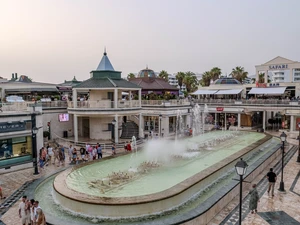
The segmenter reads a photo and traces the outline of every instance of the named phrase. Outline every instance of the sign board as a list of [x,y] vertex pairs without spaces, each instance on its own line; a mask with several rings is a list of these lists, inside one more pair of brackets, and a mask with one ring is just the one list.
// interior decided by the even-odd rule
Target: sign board
[[279,70],[288,69],[288,65],[287,64],[284,64],[280,65],[270,65],[269,68],[271,70]]
[[26,129],[26,124],[25,122],[21,122],[17,121],[19,122],[15,122],[7,123],[9,122],[1,123],[0,124],[0,133],[11,132],[18,131],[22,131]]
[[224,109],[224,107],[218,107],[217,106],[216,111],[223,111]]

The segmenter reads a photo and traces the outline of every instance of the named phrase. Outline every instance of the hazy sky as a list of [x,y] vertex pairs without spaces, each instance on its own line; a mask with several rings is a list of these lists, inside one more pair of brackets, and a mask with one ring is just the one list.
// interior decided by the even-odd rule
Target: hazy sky
[[103,50],[106,45],[109,57],[115,69],[121,71],[124,77],[131,72],[137,72],[147,66],[156,71],[166,70],[170,73],[181,71],[191,71],[201,73],[215,66],[221,67],[223,74],[230,73],[234,66],[243,66],[251,74],[255,73],[255,65],[261,64],[277,56],[285,57],[295,61],[300,61],[300,0],[154,0],[21,0],[0,0],[0,76],[10,78],[13,72],[27,75],[35,81],[57,83],[61,83],[65,80],[71,80],[75,75],[78,80],[84,80],[89,78],[89,72],[96,68],[103,54]]

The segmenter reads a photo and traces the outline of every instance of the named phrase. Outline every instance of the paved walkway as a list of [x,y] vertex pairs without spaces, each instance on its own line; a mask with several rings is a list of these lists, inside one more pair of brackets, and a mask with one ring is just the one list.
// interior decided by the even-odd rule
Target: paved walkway
[[[277,174],[277,181],[275,185],[275,196],[273,197],[267,194],[267,187],[268,183],[264,173],[258,176],[254,182],[258,184],[257,188],[259,193],[260,199],[258,206],[258,214],[251,214],[248,208],[249,204],[249,198],[248,193],[243,193],[244,198],[243,200],[242,211],[243,225],[269,225],[267,224],[276,225],[300,225],[300,215],[299,211],[300,201],[300,163],[297,163],[298,149],[298,140],[288,138],[287,141],[291,144],[295,145],[294,150],[291,151],[285,156],[288,161],[284,168],[284,183],[286,192],[284,193],[278,191],[281,178],[281,164],[272,163],[269,167],[274,167],[274,169]],[[239,212],[238,210],[239,196],[237,196],[234,200],[227,205],[208,225],[237,225]],[[280,132],[273,132],[272,135],[279,136]]]
[[[266,191],[266,183],[265,174],[258,176],[255,182],[258,183],[258,188],[260,195],[260,201],[258,207],[258,214],[253,214],[249,213],[248,207],[248,200],[245,196],[243,208],[243,225],[265,225],[272,224],[277,225],[300,224],[300,215],[299,211],[300,201],[300,163],[296,163],[298,152],[294,154],[287,155],[286,158],[291,157],[284,169],[284,180],[286,193],[282,193],[278,191],[280,178],[280,169],[282,168],[274,163],[269,167],[274,167],[278,173],[278,180],[275,186],[275,197],[270,197]],[[40,176],[49,174],[67,165],[58,166],[50,164],[39,176],[33,176],[33,168],[1,175],[0,178],[0,184],[2,185],[4,194],[6,196],[15,196],[15,200],[12,200],[9,205],[7,201],[13,199],[10,197],[4,202],[9,206],[7,207],[3,205],[3,200],[0,201],[0,216],[2,215],[1,220],[7,225],[16,225],[20,224],[20,220],[18,217],[18,206],[20,197],[22,194],[22,185],[27,182],[40,177]],[[238,205],[239,199],[238,196],[230,203],[208,224],[211,225],[215,225],[224,224],[228,225],[237,224],[238,216],[237,218],[238,212],[236,208]],[[294,145],[298,145],[298,140],[288,138],[288,142]],[[272,135],[280,136],[280,133],[272,133]],[[119,149],[119,154],[125,150]],[[105,155],[108,156],[109,152]]]

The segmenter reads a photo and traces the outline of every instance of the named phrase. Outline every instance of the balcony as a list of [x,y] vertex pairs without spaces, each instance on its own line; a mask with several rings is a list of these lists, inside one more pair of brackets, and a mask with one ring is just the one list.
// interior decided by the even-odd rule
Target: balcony
[[142,105],[143,107],[152,106],[159,106],[166,107],[183,106],[189,106],[190,104],[190,102],[186,99],[183,99],[179,100],[142,100]]
[[294,105],[298,106],[298,101],[285,100],[271,99],[251,99],[247,100],[243,99],[239,100],[229,99],[196,99],[195,98],[194,103],[207,104],[229,105],[256,105],[260,106],[269,105],[269,106],[274,105],[287,106],[287,105],[291,106]]

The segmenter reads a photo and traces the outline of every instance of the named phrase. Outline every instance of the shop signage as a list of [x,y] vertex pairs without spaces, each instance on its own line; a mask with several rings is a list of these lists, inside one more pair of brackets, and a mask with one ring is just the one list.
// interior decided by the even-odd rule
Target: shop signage
[[216,110],[219,111],[223,111],[225,109],[222,107],[217,107]]
[[284,64],[280,65],[270,65],[269,68],[270,70],[287,69],[288,67],[288,65],[287,64]]
[[8,132],[21,131],[25,130],[26,129],[26,125],[25,122],[12,122],[10,123],[6,122],[4,123],[0,123],[0,133]]

